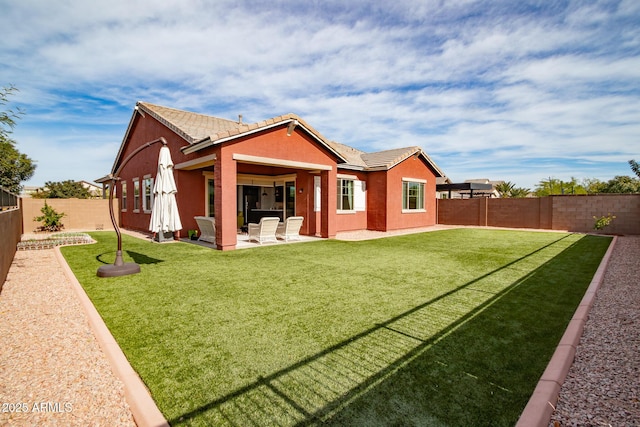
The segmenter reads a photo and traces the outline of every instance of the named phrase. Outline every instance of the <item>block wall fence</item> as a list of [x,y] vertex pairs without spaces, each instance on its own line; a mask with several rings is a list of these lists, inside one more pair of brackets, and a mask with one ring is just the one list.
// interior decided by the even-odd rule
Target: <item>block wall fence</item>
[[22,232],[22,212],[20,208],[0,211],[0,291],[1,291],[16,252],[17,243],[20,241]]
[[[60,220],[64,225],[64,231],[80,230],[85,231],[90,231],[99,229],[108,230],[114,230],[109,212],[108,199],[46,199],[47,204],[53,208],[59,213],[63,213],[66,215]],[[23,233],[33,233],[41,224],[32,218],[42,215],[41,210],[45,203],[45,199],[22,198],[23,226]],[[118,201],[113,199],[114,213],[117,222],[119,220]]]
[[640,194],[605,194],[603,195],[563,195],[534,198],[503,199],[499,198],[451,199],[439,199],[437,204],[438,224],[543,229],[577,232],[594,232],[594,217],[606,216],[610,214],[616,217],[609,226],[598,232],[605,234],[640,235]]

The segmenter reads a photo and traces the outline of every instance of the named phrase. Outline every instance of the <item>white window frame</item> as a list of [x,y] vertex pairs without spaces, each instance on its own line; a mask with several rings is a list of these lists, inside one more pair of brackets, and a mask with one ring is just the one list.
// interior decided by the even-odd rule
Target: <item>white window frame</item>
[[[426,212],[425,189],[427,181],[423,179],[413,178],[406,178],[402,177],[402,213],[422,213]],[[411,184],[419,184],[421,189],[421,193],[417,196],[421,198],[417,201],[417,205],[421,205],[421,207],[413,208],[409,208],[409,192]]]
[[122,202],[121,211],[126,213],[127,209],[127,184],[126,180],[121,182]]
[[154,180],[150,175],[146,175],[143,177],[142,194],[142,205],[144,213],[150,213],[153,205],[153,192]]
[[133,190],[134,194],[133,195],[134,197],[133,212],[140,212],[140,179],[136,177],[137,178],[133,178],[133,184],[134,188]]
[[[339,176],[336,183],[337,187],[337,213],[355,213],[355,208],[354,204],[355,198],[354,194],[355,192],[355,179],[348,177],[341,177]],[[350,183],[351,190],[349,194],[346,195],[350,196],[351,209],[344,209],[343,204],[343,190],[345,182]]]

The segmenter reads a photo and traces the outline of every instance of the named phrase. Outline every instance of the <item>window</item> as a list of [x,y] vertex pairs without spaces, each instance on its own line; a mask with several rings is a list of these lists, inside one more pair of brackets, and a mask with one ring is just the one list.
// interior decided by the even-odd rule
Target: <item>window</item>
[[215,183],[214,179],[207,178],[207,197],[208,203],[207,208],[208,208],[207,212],[207,216],[211,217],[215,217]]
[[152,208],[153,188],[153,178],[146,176],[143,182],[143,210],[146,212],[150,212]]
[[424,198],[424,190],[425,182],[421,181],[417,181],[407,180],[403,179],[403,211],[425,211]]
[[354,210],[354,181],[350,179],[343,179],[339,178],[337,181],[337,210],[341,210],[348,211]]
[[134,203],[133,208],[134,212],[138,212],[140,208],[140,185],[139,178],[134,178],[133,182],[134,186]]
[[121,184],[122,198],[122,205],[121,209],[124,211],[128,210],[127,209],[127,183],[123,181]]

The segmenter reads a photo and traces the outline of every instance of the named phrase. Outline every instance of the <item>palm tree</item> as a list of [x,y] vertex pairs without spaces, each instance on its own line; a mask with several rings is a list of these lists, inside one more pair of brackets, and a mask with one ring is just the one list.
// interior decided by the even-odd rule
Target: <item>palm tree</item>
[[500,198],[505,198],[512,197],[511,194],[515,186],[515,184],[509,181],[507,181],[499,184],[495,186],[495,190],[499,193]]
[[629,163],[632,170],[636,175],[639,179],[640,177],[640,165],[634,160],[629,160],[628,164]]
[[510,197],[517,198],[523,198],[528,196],[531,192],[532,191],[528,188],[518,187],[512,189],[510,193]]

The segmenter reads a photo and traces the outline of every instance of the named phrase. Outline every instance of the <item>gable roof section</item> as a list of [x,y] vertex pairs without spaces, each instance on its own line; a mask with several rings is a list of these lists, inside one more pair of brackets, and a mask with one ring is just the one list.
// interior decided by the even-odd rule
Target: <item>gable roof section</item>
[[338,151],[342,153],[347,160],[346,164],[337,165],[346,169],[355,169],[369,171],[388,170],[410,157],[416,155],[423,157],[428,164],[433,168],[437,176],[444,177],[445,175],[433,161],[421,148],[416,146],[393,149],[370,153],[367,153],[337,142],[331,140],[330,144]]
[[206,138],[213,134],[225,132],[235,132],[247,127],[238,122],[197,113],[190,112],[156,105],[144,102],[138,102],[136,106],[138,110],[148,114],[179,135],[189,143],[193,144]]
[[181,137],[189,144],[181,149],[186,154],[193,153],[210,146],[287,124],[291,127],[300,127],[327,149],[338,157],[340,168],[368,171],[387,170],[416,154],[423,157],[439,176],[445,176],[437,166],[421,148],[415,146],[388,150],[371,153],[367,153],[352,147],[327,139],[296,114],[291,113],[269,119],[256,123],[246,124],[239,122],[162,106],[140,101],[136,103],[135,111],[131,119],[117,157],[114,163],[114,169],[118,162],[124,145],[127,140],[137,114],[148,114]]
[[296,127],[300,126],[313,137],[341,160],[345,160],[340,153],[334,150],[323,136],[295,114],[288,114],[269,119],[256,123],[248,124],[175,109],[138,101],[137,107],[150,115],[185,139],[190,145],[182,149],[186,154],[195,152],[210,146],[289,123]]

